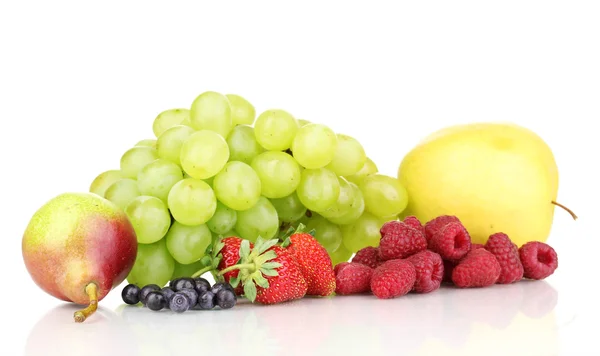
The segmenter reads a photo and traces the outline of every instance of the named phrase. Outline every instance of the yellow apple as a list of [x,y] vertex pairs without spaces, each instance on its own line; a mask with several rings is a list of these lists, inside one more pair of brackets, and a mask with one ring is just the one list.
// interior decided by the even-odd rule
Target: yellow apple
[[543,139],[530,130],[513,124],[493,123],[475,123],[448,127],[434,133],[421,142],[404,157],[398,169],[398,177],[408,192],[409,204],[403,215],[416,215],[423,223],[441,215],[455,215],[461,220],[476,243],[485,243],[490,235],[496,232],[504,232],[519,246],[529,241],[547,241],[552,225],[558,188],[558,170],[552,151]]

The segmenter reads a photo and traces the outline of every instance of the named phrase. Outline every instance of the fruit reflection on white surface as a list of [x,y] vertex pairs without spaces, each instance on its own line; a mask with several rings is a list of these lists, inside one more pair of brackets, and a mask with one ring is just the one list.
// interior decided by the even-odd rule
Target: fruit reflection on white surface
[[473,354],[500,355],[514,354],[545,355],[556,354],[558,349],[558,325],[555,310],[558,299],[558,292],[546,281],[523,281],[515,284],[479,289],[464,289],[443,288],[435,293],[422,295],[412,294],[392,300],[377,300],[372,296],[349,296],[330,298],[309,298],[285,304],[269,306],[256,306],[242,301],[231,310],[191,311],[177,315],[169,311],[154,312],[142,307],[121,305],[113,311],[102,307],[95,317],[82,324],[73,323],[70,317],[76,308],[69,305],[62,305],[50,311],[33,327],[27,340],[26,355],[183,355],[192,352],[218,352],[223,355],[238,353],[262,355],[277,355],[364,354],[467,355]]

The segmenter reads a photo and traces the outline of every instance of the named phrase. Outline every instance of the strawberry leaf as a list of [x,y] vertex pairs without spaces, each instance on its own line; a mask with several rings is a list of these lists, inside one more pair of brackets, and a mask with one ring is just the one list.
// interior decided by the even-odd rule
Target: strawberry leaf
[[248,240],[244,240],[241,242],[239,254],[241,259],[244,260],[248,259],[248,258],[250,254],[250,243]]
[[265,276],[272,276],[270,277],[278,276],[278,273],[276,269],[261,268],[260,271]]
[[235,288],[239,285],[240,282],[239,273],[238,276],[231,278],[229,282],[232,287]]
[[289,236],[285,238],[281,245],[282,247],[286,248],[291,244],[291,240]]
[[262,264],[262,268],[267,269],[276,269],[284,265],[280,264],[282,263],[276,262],[266,262]]
[[246,298],[252,302],[256,299],[257,291],[256,286],[253,280],[250,280],[244,284],[244,294]]
[[205,255],[201,260],[202,267],[203,266],[208,266],[212,264],[212,260],[209,255]]
[[315,229],[312,229],[307,233],[313,237],[315,237],[316,231]]
[[269,288],[269,283],[267,279],[265,279],[260,271],[258,271],[253,274],[253,279],[256,283],[259,286],[266,289],[267,288]]
[[274,250],[270,250],[259,256],[255,258],[255,263],[260,266],[264,263],[277,257],[277,255]]
[[276,239],[272,239],[267,241],[266,241],[259,246],[258,250],[258,254],[261,254],[268,250],[270,248],[277,244],[280,241]]

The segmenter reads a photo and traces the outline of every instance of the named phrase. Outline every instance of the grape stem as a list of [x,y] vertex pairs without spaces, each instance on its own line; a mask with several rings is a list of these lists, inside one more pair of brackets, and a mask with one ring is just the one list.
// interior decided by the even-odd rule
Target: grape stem
[[248,263],[246,264],[239,264],[228,267],[222,270],[218,273],[218,275],[222,275],[226,273],[231,271],[245,269],[249,270],[249,274],[255,271],[256,265],[253,263]]
[[214,268],[212,266],[208,266],[206,267],[205,267],[196,272],[192,275],[192,278],[197,278],[204,274],[205,273],[210,271]]
[[89,298],[89,305],[85,308],[74,313],[74,318],[75,322],[80,323],[84,321],[97,310],[98,302],[98,289],[96,283],[90,283],[85,287],[85,291]]

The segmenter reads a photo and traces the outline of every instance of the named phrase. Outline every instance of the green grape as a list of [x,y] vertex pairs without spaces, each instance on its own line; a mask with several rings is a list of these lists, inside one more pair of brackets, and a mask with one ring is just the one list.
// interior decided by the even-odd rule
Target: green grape
[[204,179],[212,177],[222,169],[229,159],[229,149],[227,143],[223,137],[214,132],[206,130],[201,130],[191,135],[183,144],[181,148],[180,157],[182,168],[192,177],[198,179]]
[[331,207],[338,199],[340,192],[340,184],[336,175],[330,170],[323,168],[319,168],[317,169],[306,169],[302,171],[300,183],[297,188],[297,193],[300,200],[307,209],[315,211],[324,211]]
[[123,178],[122,173],[118,170],[109,170],[100,174],[94,179],[90,185],[89,190],[90,192],[98,195],[103,197],[107,189],[115,182]]
[[351,224],[341,226],[344,246],[351,252],[356,252],[361,249],[368,246],[378,247],[381,238],[380,229],[384,222],[383,220],[367,212],[366,211],[363,215]]
[[337,140],[335,133],[329,127],[319,124],[308,124],[298,129],[296,136],[293,141],[291,149],[295,158],[299,164],[308,169],[315,169],[327,166],[333,159],[336,152]]
[[238,95],[232,94],[227,94],[226,96],[230,103],[231,107],[231,116],[233,125],[252,125],[255,119],[256,113],[254,106],[244,98]]
[[330,252],[329,254],[331,258],[333,266],[343,262],[346,262],[352,257],[353,253],[347,249],[346,248],[342,243],[338,248],[338,249],[333,252]]
[[349,182],[345,178],[337,176],[340,188],[340,192],[336,201],[336,202],[327,209],[323,211],[318,211],[318,213],[326,218],[333,218],[338,217],[343,215],[349,211],[355,199],[355,193],[353,188]]
[[333,252],[338,249],[342,242],[342,231],[338,225],[334,224],[322,217],[316,214],[313,214],[306,226],[306,231],[315,230],[315,238],[329,253]]
[[208,91],[199,95],[192,103],[190,113],[190,120],[194,128],[198,130],[209,130],[217,133],[224,138],[227,137],[233,126],[231,107],[230,103],[226,96],[213,91]]
[[120,162],[120,166],[123,177],[126,178],[137,179],[137,176],[140,170],[148,164],[155,160],[159,158],[156,149],[149,147],[141,147],[137,146],[139,147],[134,147],[125,152],[121,158]]
[[221,234],[225,233],[229,231],[234,227],[237,220],[237,215],[236,211],[228,207],[222,203],[218,201],[217,203],[217,207],[213,216],[206,224],[211,231],[217,234]]
[[205,224],[213,215],[217,207],[215,194],[209,185],[205,181],[191,178],[181,180],[174,185],[171,189],[168,196],[168,206],[174,219],[182,224],[191,226]]
[[142,195],[153,196],[163,200],[166,204],[169,192],[174,184],[183,179],[183,174],[180,167],[176,164],[168,160],[162,159],[157,159],[144,167],[139,173],[137,179],[139,190]]
[[173,162],[181,166],[180,155],[182,144],[195,132],[191,127],[183,125],[176,125],[166,130],[158,137],[156,146],[157,152],[159,157]]
[[119,180],[114,183],[105,191],[104,198],[112,202],[122,209],[125,210],[128,204],[134,199],[141,195],[138,185],[137,181],[129,178],[125,178]]
[[189,123],[190,116],[190,112],[188,109],[179,108],[173,109],[166,110],[162,112],[154,119],[153,126],[153,132],[157,138],[163,133],[167,130],[174,126],[178,125],[182,125],[187,122]]
[[202,269],[204,266],[201,261],[197,261],[190,264],[180,264],[175,261],[175,267],[172,275],[170,280],[186,277],[190,277],[198,271]]
[[295,192],[283,198],[271,199],[272,206],[273,205],[277,212],[278,216],[281,221],[290,223],[298,220],[305,216],[307,209],[302,203]]
[[339,210],[343,214],[332,216],[328,215],[326,218],[335,224],[342,225],[350,224],[358,219],[364,212],[365,208],[365,204],[364,197],[360,189],[353,183],[348,183],[352,189],[353,193],[352,192],[353,200],[346,209]]
[[198,261],[205,255],[205,251],[212,241],[212,236],[211,232],[205,224],[202,224],[194,226],[189,226],[176,222],[174,222],[165,237],[168,251],[175,260],[177,262],[181,264],[189,264]]
[[126,207],[125,211],[136,232],[138,243],[145,244],[150,244],[160,240],[165,236],[171,224],[171,216],[164,202],[155,197],[147,196],[140,196],[133,199]]
[[157,140],[155,139],[145,139],[140,141],[134,146],[139,147],[150,147],[155,148],[156,146]]
[[268,198],[281,198],[289,195],[294,192],[300,183],[301,175],[300,167],[293,157],[284,152],[272,151],[267,151],[255,157],[251,164],[251,166],[257,174],[261,182],[262,194]]
[[262,147],[268,150],[277,151],[287,150],[290,147],[298,129],[298,124],[295,118],[286,111],[278,109],[274,109],[263,112],[256,120],[254,127],[256,139]]
[[217,174],[213,182],[213,187],[218,200],[230,208],[238,211],[242,211],[250,208],[256,204],[260,197],[261,191],[261,183],[259,178],[255,171],[247,164],[239,161],[231,161],[226,164],[222,171]]
[[333,160],[326,166],[339,176],[347,176],[359,172],[366,162],[366,155],[363,147],[357,140],[349,136],[341,134],[337,134],[337,144]]
[[345,177],[347,180],[359,186],[360,186],[365,177],[369,175],[377,173],[378,169],[375,163],[371,159],[367,157],[365,162],[362,168],[356,173]]
[[302,119],[297,119],[298,125],[300,127],[306,126],[307,125],[311,123],[310,121]]
[[156,284],[161,287],[167,284],[171,278],[175,269],[175,262],[173,258],[168,252],[165,239],[159,241],[151,244],[139,244],[138,247],[136,260],[132,269],[127,277],[128,282],[142,287],[149,284]]
[[366,177],[361,184],[360,188],[363,193],[365,202],[365,210],[379,217],[387,217],[396,216],[402,212],[407,207],[408,201],[408,195],[406,190],[400,181],[396,178],[379,174],[373,174]]
[[254,206],[249,209],[242,211],[238,211],[235,229],[243,239],[249,240],[254,243],[259,235],[260,236],[265,239],[270,239],[276,236],[279,229],[279,221],[276,210],[269,200],[265,197],[261,196]]
[[256,156],[265,151],[263,147],[256,141],[254,130],[252,127],[244,125],[235,126],[227,138],[227,142],[230,152],[229,161],[239,161],[250,164]]

